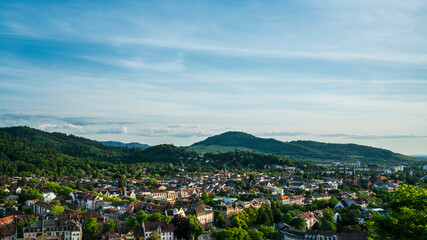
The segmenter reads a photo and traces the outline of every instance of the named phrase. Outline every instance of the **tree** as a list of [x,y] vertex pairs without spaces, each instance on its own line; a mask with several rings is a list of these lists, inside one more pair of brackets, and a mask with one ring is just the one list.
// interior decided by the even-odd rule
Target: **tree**
[[29,222],[35,222],[39,220],[39,217],[37,216],[32,215],[31,217],[30,215]]
[[[171,219],[171,217],[164,215],[158,212],[157,212],[155,213],[154,213],[148,216],[148,221],[152,222],[156,222],[165,221],[167,224],[170,223]],[[142,225],[142,222],[141,223]]]
[[180,215],[176,215],[172,220],[171,222],[174,224],[175,228],[174,234],[177,239],[187,238],[187,230],[189,226],[189,219]]
[[122,178],[119,178],[118,181],[118,188],[122,188],[121,189],[125,186],[125,184]]
[[39,200],[43,201],[44,199],[43,195],[39,193],[39,191],[35,189],[31,188],[27,191],[28,190],[22,190],[20,196],[19,194],[18,201],[19,203],[23,204],[28,200]]
[[188,215],[189,222],[188,237],[189,237],[194,240],[196,238],[204,232],[204,230],[199,221],[195,216],[191,215],[189,217]]
[[161,240],[161,236],[160,235],[157,231],[153,231],[149,237],[148,236],[147,240]]
[[304,219],[300,217],[296,217],[294,218],[290,221],[290,225],[300,230],[304,230],[306,228],[306,224]]
[[104,233],[110,231],[110,230],[114,230],[117,226],[117,224],[111,219],[110,219],[104,224],[103,231]]
[[64,209],[64,207],[60,206],[53,206],[50,211],[52,213],[56,215],[59,215],[63,213]]
[[275,240],[279,239],[279,233],[277,232],[275,232],[274,227],[270,226],[261,225],[259,228],[259,231],[263,233],[263,235],[266,239]]
[[17,226],[17,237],[19,238],[23,238],[23,228],[25,224],[25,221],[21,219],[21,220],[18,221]]
[[333,222],[334,220],[334,214],[332,210],[328,207],[323,210],[323,215],[320,219],[320,225],[319,230],[336,230],[336,227]]
[[136,228],[140,225],[139,224],[137,220],[137,218],[133,217],[129,217],[131,218],[127,218],[125,221],[125,226],[128,228]]
[[263,238],[263,233],[259,231],[256,229],[252,229],[248,230],[248,233],[251,239],[252,240],[262,240]]
[[279,208],[276,208],[272,210],[273,214],[273,219],[275,223],[277,223],[281,221],[282,216],[281,212]]
[[248,216],[248,223],[249,225],[253,225],[257,220],[258,216],[258,212],[256,208],[252,207],[249,207],[244,210]]
[[10,209],[14,207],[16,205],[16,201],[15,200],[11,200],[7,202],[6,207],[6,208]]
[[336,230],[336,227],[333,222],[329,221],[323,221],[319,227],[319,230],[323,230],[321,231],[328,230]]
[[341,210],[340,217],[337,221],[337,230],[340,232],[345,230],[343,229],[347,226],[352,225],[359,225],[359,222],[358,217],[361,212],[361,207],[354,204]]
[[17,185],[18,183],[18,186],[23,186],[27,185],[27,181],[26,177],[22,177],[19,181],[18,179]]
[[366,223],[371,234],[371,238],[375,240],[380,239],[388,240],[391,239],[419,239],[423,236],[427,236],[427,229],[426,225],[427,221],[427,209],[426,205],[427,199],[427,190],[424,190],[415,186],[403,185],[401,189],[395,192],[389,206],[390,206],[390,214],[386,215],[379,215],[372,217],[373,218]]
[[92,218],[87,220],[86,220],[83,225],[83,230],[82,228],[83,233],[85,236],[94,237],[98,236],[100,234],[99,227],[98,223],[96,218]]
[[292,220],[293,219],[291,214],[289,212],[287,213],[282,216],[282,220],[284,223],[289,224]]
[[338,204],[339,200],[334,196],[330,196],[332,197],[328,200],[328,204],[330,208],[333,208]]
[[214,225],[218,228],[225,228],[226,226],[226,221],[224,217],[219,211],[215,211],[214,214]]
[[243,229],[235,228],[231,228],[227,229],[215,231],[210,235],[213,237],[217,240],[251,240],[251,239],[247,231]]
[[230,221],[230,227],[240,228],[247,229],[248,227],[247,223],[242,219],[240,218],[240,214],[235,214],[231,216]]

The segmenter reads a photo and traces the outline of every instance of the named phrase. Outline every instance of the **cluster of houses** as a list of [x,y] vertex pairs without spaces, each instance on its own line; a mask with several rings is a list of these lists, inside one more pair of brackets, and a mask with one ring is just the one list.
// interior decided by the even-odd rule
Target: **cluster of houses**
[[[227,219],[249,207],[259,208],[264,204],[270,204],[269,198],[273,196],[278,199],[280,203],[285,204],[302,206],[314,200],[329,200],[332,195],[316,192],[326,192],[342,186],[366,185],[370,188],[376,188],[392,192],[399,188],[401,182],[383,177],[367,177],[357,176],[355,167],[352,172],[346,170],[343,178],[326,177],[322,179],[307,180],[300,175],[293,174],[296,168],[285,167],[287,174],[283,176],[269,176],[263,173],[251,172],[254,177],[252,181],[248,183],[247,178],[235,173],[220,171],[213,173],[200,173],[195,176],[179,176],[164,178],[156,178],[155,184],[148,184],[148,178],[137,179],[133,178],[124,179],[125,187],[119,189],[117,181],[84,178],[75,180],[65,177],[59,181],[60,185],[66,186],[79,184],[82,188],[91,188],[92,191],[79,191],[73,192],[68,196],[58,196],[43,185],[48,179],[35,176],[28,177],[38,183],[37,188],[43,192],[44,201],[34,200],[29,200],[22,206],[16,205],[14,215],[7,214],[5,218],[0,219],[0,239],[17,239],[16,223],[21,219],[25,221],[24,232],[24,238],[76,240],[82,238],[82,225],[88,218],[96,218],[101,227],[108,220],[112,220],[118,224],[119,232],[109,232],[104,235],[105,239],[124,240],[130,240],[140,236],[147,237],[154,231],[160,232],[163,239],[174,240],[174,226],[169,223],[161,222],[152,223],[146,222],[138,229],[127,229],[123,228],[126,219],[137,216],[138,212],[142,210],[148,214],[159,213],[171,217],[193,215],[199,220],[203,227],[207,228],[214,223],[214,211],[218,211]],[[367,199],[359,198],[354,194],[338,193],[334,195],[341,201],[334,207],[335,218],[339,217],[336,209],[356,204],[366,209],[368,203]],[[10,179],[10,183],[0,187],[6,194],[5,201],[17,200],[22,191],[29,186],[18,186],[19,177],[2,176]],[[299,217],[304,218],[308,230],[322,217],[322,211],[303,212]],[[250,195],[257,194],[256,198],[249,201],[239,201],[235,198],[227,197],[217,197],[224,192],[231,195]],[[58,201],[65,209],[62,215],[52,217],[51,210],[54,206],[53,200]],[[199,200],[203,196],[217,196],[215,200],[222,202],[209,207]],[[250,189],[239,187],[238,180],[250,185]],[[24,214],[16,210],[32,209],[32,214]],[[30,216],[40,217],[37,221],[29,221]],[[0,211],[6,212],[5,204],[0,204]],[[305,195],[304,191],[312,191],[311,195]],[[360,223],[365,217],[365,213],[360,216]],[[267,166],[272,169],[278,166]]]

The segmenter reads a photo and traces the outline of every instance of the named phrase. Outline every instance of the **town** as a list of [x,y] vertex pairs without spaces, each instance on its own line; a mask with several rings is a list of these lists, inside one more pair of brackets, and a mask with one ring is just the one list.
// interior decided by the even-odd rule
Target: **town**
[[0,239],[12,240],[17,239],[58,239],[67,240],[88,239],[125,240],[160,239],[164,240],[183,239],[285,239],[367,239],[373,226],[372,217],[389,215],[390,203],[396,200],[393,194],[403,191],[421,192],[421,200],[425,200],[425,168],[413,166],[371,167],[361,166],[359,161],[352,164],[333,163],[312,165],[304,168],[273,164],[267,164],[260,170],[224,167],[213,172],[191,171],[177,166],[173,167],[179,174],[163,176],[149,172],[143,167],[136,172],[122,174],[105,171],[100,177],[86,174],[79,176],[64,176],[59,179],[52,177],[42,177],[34,174],[23,176],[0,176]]

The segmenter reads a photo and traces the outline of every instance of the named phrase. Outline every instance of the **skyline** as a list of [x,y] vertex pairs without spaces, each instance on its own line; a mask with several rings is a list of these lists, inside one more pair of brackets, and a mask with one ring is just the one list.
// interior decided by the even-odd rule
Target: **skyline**
[[137,142],[153,145],[163,143],[186,145],[229,130],[246,132],[261,137],[272,137],[282,141],[303,140],[342,143],[354,143],[383,148],[406,154],[427,154],[427,34],[426,17],[427,2],[423,1],[296,1],[272,1],[267,4],[257,1],[207,1],[161,2],[101,1],[88,3],[84,1],[60,2],[27,2],[1,1],[0,7],[0,127],[24,125],[48,131],[58,131],[98,140]]

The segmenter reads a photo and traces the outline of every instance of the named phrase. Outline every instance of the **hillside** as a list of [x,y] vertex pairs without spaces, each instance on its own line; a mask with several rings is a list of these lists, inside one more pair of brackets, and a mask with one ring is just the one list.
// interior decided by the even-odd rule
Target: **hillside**
[[165,144],[154,146],[147,148],[130,148],[106,146],[99,142],[84,138],[62,133],[51,133],[27,127],[10,127],[6,128],[0,128],[0,173],[14,174],[26,172],[35,173],[53,174],[61,176],[67,174],[71,170],[79,172],[81,174],[87,171],[93,171],[103,169],[107,166],[111,169],[116,169],[117,162],[131,165],[140,163],[173,164],[177,166],[183,164],[192,168],[200,166],[211,168],[213,169],[220,168],[225,164],[231,167],[248,167],[263,168],[265,164],[293,164],[287,159],[272,155],[262,154],[251,152],[231,152],[215,154],[210,153],[202,155],[200,153],[172,145]]
[[[252,151],[240,152],[229,151],[225,153],[214,154],[210,153],[202,155],[198,152],[168,144],[164,144],[145,148],[130,148],[107,146],[99,142],[81,137],[59,133],[51,133],[27,127],[8,127],[6,128],[0,128],[0,132],[12,137],[17,140],[34,146],[40,151],[52,151],[68,157],[73,157],[78,160],[85,159],[98,162],[121,163],[127,163],[131,164],[148,162],[155,163],[168,163],[177,164],[202,165],[214,167],[222,167],[224,163],[228,166],[251,166],[259,168],[263,168],[264,164],[292,164],[289,160],[277,156],[258,153]],[[13,138],[8,138],[5,142],[9,141]],[[4,147],[4,151],[9,150]],[[32,154],[28,154],[29,159]]]
[[270,154],[282,156],[292,159],[321,160],[356,160],[374,162],[395,162],[420,161],[418,159],[392,152],[388,150],[354,144],[335,144],[310,141],[301,141],[283,142],[273,139],[267,139],[261,138],[242,132],[227,132],[222,134],[210,137],[202,141],[189,146],[188,149],[201,152],[224,152],[232,150],[243,150]]
[[137,142],[126,143],[115,141],[99,141],[103,144],[107,146],[120,147],[138,148],[146,148],[150,147],[150,146],[146,144],[142,144]]
[[106,168],[109,164],[104,162],[98,162],[88,159],[82,159],[69,156],[53,149],[48,149],[11,135],[5,132],[0,131],[0,174],[19,175],[29,173],[35,173],[39,175],[46,176],[57,175],[62,176],[71,174],[82,174],[86,172],[92,172],[98,169]]

